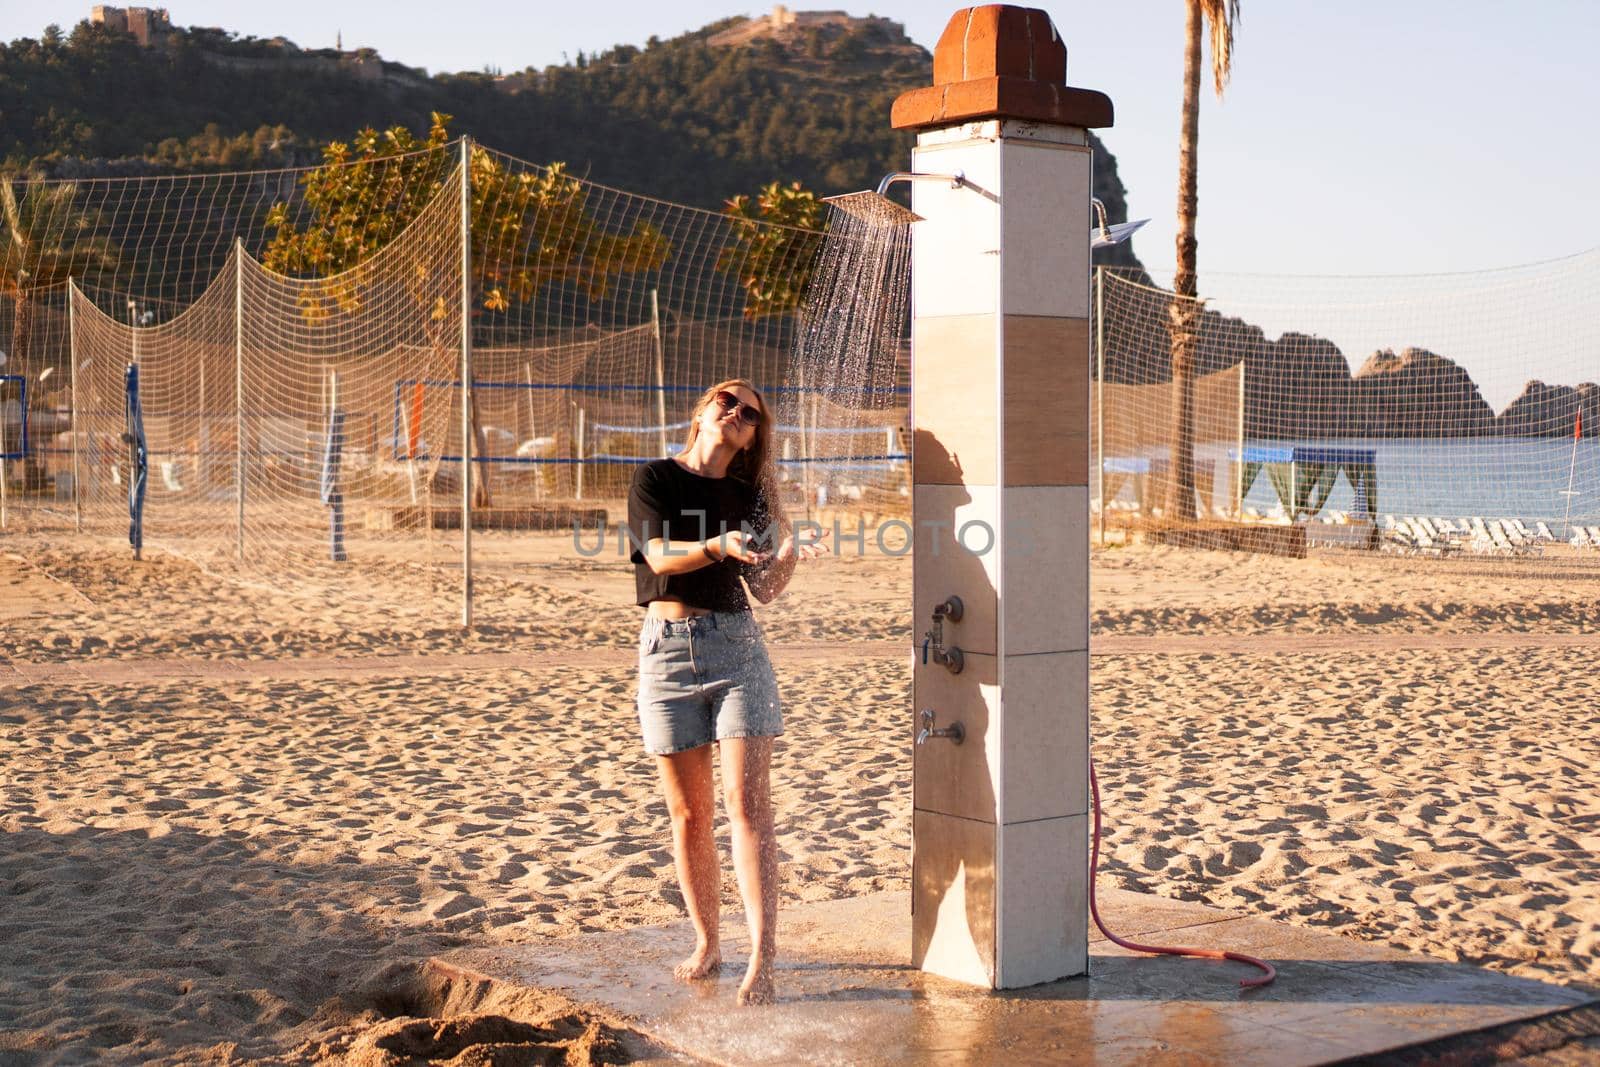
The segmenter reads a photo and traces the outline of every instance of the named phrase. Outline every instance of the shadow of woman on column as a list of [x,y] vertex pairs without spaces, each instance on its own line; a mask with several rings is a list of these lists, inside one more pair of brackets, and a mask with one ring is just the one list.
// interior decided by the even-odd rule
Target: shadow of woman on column
[[[966,486],[960,457],[926,429],[914,435],[915,488],[913,509],[914,593],[914,708],[910,727],[914,751],[913,964],[982,985],[995,978],[995,944],[997,811],[991,737],[992,702],[997,701],[997,595],[994,583],[997,489]],[[952,596],[961,598],[960,619],[934,612]],[[960,724],[960,743],[945,732]],[[960,671],[951,668],[958,653]]]

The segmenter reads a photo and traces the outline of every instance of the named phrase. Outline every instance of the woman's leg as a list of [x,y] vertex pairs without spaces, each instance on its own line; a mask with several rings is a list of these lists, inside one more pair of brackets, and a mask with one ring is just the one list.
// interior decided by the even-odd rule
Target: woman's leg
[[772,972],[777,952],[776,940],[778,875],[774,825],[770,788],[770,767],[773,739],[769,737],[728,738],[719,742],[726,809],[731,826],[733,860],[746,913],[752,949],[750,963],[737,997],[741,1004],[765,1004],[776,999]]
[[686,981],[710,976],[720,968],[719,914],[720,910],[720,865],[713,834],[714,800],[712,748],[709,744],[657,758],[658,769],[671,820],[676,871],[688,913],[698,938],[694,951],[674,968],[675,977]]

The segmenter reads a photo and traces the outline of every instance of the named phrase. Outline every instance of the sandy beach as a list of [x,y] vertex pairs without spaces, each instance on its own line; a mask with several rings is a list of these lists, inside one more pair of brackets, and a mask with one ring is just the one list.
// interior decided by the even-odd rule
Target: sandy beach
[[[424,554],[295,578],[239,577],[154,550],[139,564],[110,540],[64,535],[0,536],[0,1065],[140,1060],[173,1063],[382,1061],[417,1035],[419,961],[448,946],[518,944],[679,918],[664,808],[636,738],[631,659],[638,618],[624,561],[576,556],[569,536],[480,534],[475,632],[454,624],[460,574]],[[1600,769],[1594,762],[1600,719],[1593,663],[1600,646],[1600,584],[1586,577],[1522,577],[1423,560],[1283,559],[1133,546],[1093,552],[1093,728],[1108,822],[1102,877],[1111,885],[1228,908],[1553,982],[1600,985]],[[849,554],[804,570],[783,600],[761,611],[785,695],[787,728],[773,769],[785,900],[797,903],[907,886],[910,848],[910,559]],[[505,1005],[454,1025],[451,1047],[518,1045],[599,1061],[640,1053],[635,1038],[554,999],[517,1006],[518,1028]]]

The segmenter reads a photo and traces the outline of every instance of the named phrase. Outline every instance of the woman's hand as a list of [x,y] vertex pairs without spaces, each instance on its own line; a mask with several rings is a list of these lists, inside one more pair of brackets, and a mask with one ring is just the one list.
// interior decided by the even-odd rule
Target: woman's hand
[[779,561],[796,560],[810,560],[828,554],[829,548],[823,543],[828,537],[830,532],[823,530],[814,537],[802,541],[793,533],[786,537],[774,554],[774,558]]
[[772,558],[772,554],[758,551],[753,546],[754,538],[742,530],[731,530],[717,537],[708,539],[703,543],[709,559],[719,562],[728,557],[742,563],[758,566],[766,563]]

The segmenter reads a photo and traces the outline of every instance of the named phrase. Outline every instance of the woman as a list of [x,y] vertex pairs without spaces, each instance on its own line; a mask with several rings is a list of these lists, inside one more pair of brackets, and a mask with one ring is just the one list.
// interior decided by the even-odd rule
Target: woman
[[740,1004],[770,1003],[774,997],[773,967],[776,954],[777,863],[769,775],[773,738],[782,732],[779,699],[772,667],[740,579],[763,604],[784,591],[798,560],[818,554],[817,545],[798,546],[781,510],[772,460],[772,420],[757,390],[745,379],[723,381],[698,398],[685,447],[677,456],[644,464],[635,472],[628,500],[638,603],[647,609],[640,640],[639,714],[646,748],[655,757],[671,820],[677,877],[698,940],[693,952],[674,969],[685,982],[715,975],[720,970],[720,867],[714,837],[713,741],[720,756],[725,807],[731,825],[734,866],[749,925],[751,958],[737,998]]

